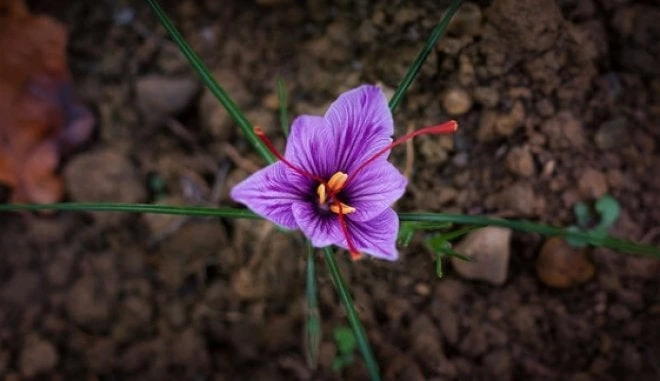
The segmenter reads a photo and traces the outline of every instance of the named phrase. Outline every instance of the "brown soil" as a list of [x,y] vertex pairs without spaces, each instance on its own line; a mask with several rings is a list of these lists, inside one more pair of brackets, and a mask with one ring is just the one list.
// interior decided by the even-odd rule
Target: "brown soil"
[[[265,222],[232,221],[124,214],[60,214],[48,216],[2,214],[0,228],[0,378],[180,380],[367,380],[361,360],[337,373],[330,368],[336,352],[331,329],[347,322],[321,259],[318,266],[323,337],[317,370],[306,367],[303,347],[304,259],[302,244]],[[531,219],[559,225],[572,224],[572,205],[611,193],[622,203],[623,214],[612,233],[629,239],[658,244],[660,215],[660,75],[660,8],[651,1],[579,0],[499,0],[469,5],[426,63],[396,116],[398,133],[455,117],[462,127],[454,139],[416,140],[412,184],[398,209],[472,213]],[[535,260],[543,238],[514,233],[508,277],[502,287],[460,278],[448,265],[446,278],[436,279],[431,255],[416,240],[394,264],[371,261],[352,263],[344,253],[339,257],[386,380],[660,380],[660,262],[595,249],[596,276],[588,283],[561,291],[548,288],[535,275]],[[95,142],[62,166],[70,200],[230,205],[229,188],[262,164],[224,112],[211,100],[143,2],[95,2],[76,0],[59,9],[55,2],[33,1],[32,8],[60,19],[70,27],[70,61],[79,97],[98,112],[98,135]],[[164,1],[167,11],[239,105],[282,146],[277,120],[275,77],[286,79],[292,114],[321,113],[337,93],[365,82],[378,83],[393,90],[446,6],[436,1],[354,2],[259,0],[252,2]],[[157,192],[148,186],[157,175],[165,181],[166,189]],[[391,159],[403,169],[406,158],[403,148]]]

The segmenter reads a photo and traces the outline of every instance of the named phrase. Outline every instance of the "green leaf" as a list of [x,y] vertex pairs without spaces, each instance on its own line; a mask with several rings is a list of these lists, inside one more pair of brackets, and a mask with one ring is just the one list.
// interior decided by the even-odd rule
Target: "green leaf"
[[573,208],[574,214],[576,218],[577,224],[580,228],[585,229],[588,227],[592,219],[591,212],[590,214],[589,208],[586,203],[581,202],[577,202]]
[[509,220],[480,216],[453,214],[427,213],[399,213],[400,222],[413,221],[440,222],[451,222],[456,224],[480,226],[500,226],[523,232],[536,233],[546,236],[557,236],[570,237],[584,239],[591,245],[605,247],[616,251],[625,252],[632,254],[649,256],[660,258],[660,248],[653,246],[644,244],[640,244],[618,238],[608,235],[604,238],[599,238],[580,231],[572,231],[569,229],[550,226],[543,224],[526,221]]
[[429,38],[408,70],[389,102],[389,106],[392,112],[396,110],[406,92],[427,58],[440,38],[443,36],[449,24],[459,7],[462,1],[460,0],[453,0],[448,9],[439,23],[432,32]]
[[366,367],[371,380],[376,381],[380,380],[380,373],[378,365],[368,340],[366,333],[355,308],[351,295],[335,260],[333,251],[331,247],[324,247],[324,256],[333,284],[337,291],[340,300],[346,311],[348,322],[354,333],[356,341],[365,362]]
[[321,338],[321,320],[318,305],[318,293],[316,284],[315,261],[315,254],[310,242],[307,239],[306,244],[307,251],[306,296],[307,306],[305,328],[305,351],[307,364],[312,369],[317,369]]
[[243,209],[224,207],[211,208],[209,207],[187,206],[179,206],[152,204],[101,203],[55,203],[51,204],[0,204],[0,212],[21,211],[67,211],[90,212],[122,212],[162,214],[192,216],[205,217],[260,219],[262,218],[247,209]]
[[443,223],[415,222],[402,222],[399,229],[397,241],[400,246],[407,247],[411,242],[414,235],[417,231],[430,230],[439,230],[449,228],[453,224],[444,222]]
[[605,195],[597,200],[595,204],[595,210],[599,213],[600,217],[599,228],[606,230],[612,227],[617,220],[620,214],[620,204],[613,196]]
[[338,348],[338,352],[342,355],[353,353],[356,348],[357,342],[354,335],[352,330],[348,327],[344,326],[338,326],[333,331],[333,337]]
[[273,163],[275,158],[262,141],[256,135],[251,124],[222,87],[217,83],[208,69],[179,32],[156,0],[146,0],[163,26],[169,33],[175,43],[192,66],[197,72],[204,83],[218,100],[224,107],[243,132],[246,137],[266,163]]
[[[577,248],[586,247],[588,244],[588,240],[584,238],[570,236],[566,236],[565,239],[568,244],[573,247]],[[584,230],[581,230],[578,226],[572,225],[567,228],[568,231],[581,233]],[[589,232],[584,233],[589,235]]]
[[287,113],[287,92],[285,84],[283,80],[280,77],[277,81],[277,89],[279,108],[279,117],[281,128],[286,138],[289,134],[289,121]]

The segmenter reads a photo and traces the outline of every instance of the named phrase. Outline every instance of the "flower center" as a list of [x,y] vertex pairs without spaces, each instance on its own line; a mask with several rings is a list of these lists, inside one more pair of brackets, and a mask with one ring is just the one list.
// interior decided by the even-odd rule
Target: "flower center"
[[329,204],[328,209],[337,214],[349,214],[355,212],[355,208],[343,203],[336,198],[336,196],[343,188],[349,175],[342,172],[337,172],[325,183],[318,184],[317,191],[318,198],[320,206],[325,206]]

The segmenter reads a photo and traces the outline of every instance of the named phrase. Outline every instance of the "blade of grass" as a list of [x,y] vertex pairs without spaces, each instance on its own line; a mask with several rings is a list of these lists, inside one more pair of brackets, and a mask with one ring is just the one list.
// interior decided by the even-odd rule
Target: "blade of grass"
[[406,92],[427,58],[439,39],[443,36],[451,20],[458,9],[462,1],[460,0],[453,0],[448,9],[439,23],[432,32],[429,38],[408,70],[389,102],[389,106],[392,112],[396,110]]
[[333,251],[331,247],[324,247],[324,255],[332,281],[337,291],[339,297],[346,311],[349,324],[353,330],[360,350],[364,359],[367,370],[372,381],[380,380],[380,373],[378,364],[373,353],[366,334],[355,308],[351,295],[335,260]]
[[318,363],[318,359],[321,340],[321,322],[318,304],[315,263],[315,251],[308,240],[306,243],[307,252],[306,279],[306,294],[307,308],[306,312],[307,316],[305,326],[305,350],[307,365],[312,369],[316,369]]
[[289,134],[289,121],[287,111],[287,93],[286,86],[282,78],[278,78],[277,83],[277,89],[279,108],[279,119],[282,131],[286,138]]
[[650,256],[660,258],[660,248],[644,244],[640,244],[610,236],[598,237],[579,231],[574,231],[562,228],[532,222],[501,219],[482,216],[475,216],[455,214],[415,213],[399,213],[399,217],[400,221],[453,222],[451,223],[480,226],[499,226],[513,229],[518,231],[541,234],[547,236],[558,236],[569,237],[583,240],[592,245],[608,248],[616,251],[625,252],[632,254]]
[[122,212],[163,214],[193,216],[205,217],[234,218],[261,219],[262,218],[247,209],[232,208],[226,207],[217,207],[179,206],[151,204],[100,203],[55,203],[51,204],[0,204],[0,212],[21,211],[68,211],[91,212]]
[[224,107],[232,118],[242,130],[248,140],[253,146],[261,157],[269,164],[275,162],[275,157],[253,131],[253,127],[241,111],[226,92],[213,77],[208,69],[179,32],[156,0],[146,0],[163,26],[169,33],[176,44],[192,66],[197,72],[204,83]]

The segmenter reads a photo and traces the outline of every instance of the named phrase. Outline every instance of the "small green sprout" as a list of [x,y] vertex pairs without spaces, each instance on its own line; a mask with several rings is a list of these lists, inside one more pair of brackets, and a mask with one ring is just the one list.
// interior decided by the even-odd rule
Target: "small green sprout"
[[333,336],[337,349],[337,354],[332,364],[332,368],[334,371],[338,371],[353,363],[355,359],[354,353],[357,346],[357,341],[351,328],[344,326],[338,326],[333,331]]
[[568,231],[581,232],[587,234],[592,238],[590,240],[567,236],[566,241],[573,247],[586,247],[592,239],[597,241],[606,237],[608,231],[614,224],[617,220],[620,214],[620,204],[612,195],[604,195],[595,202],[592,210],[586,203],[580,202],[576,204],[573,209],[577,224],[568,227]]

